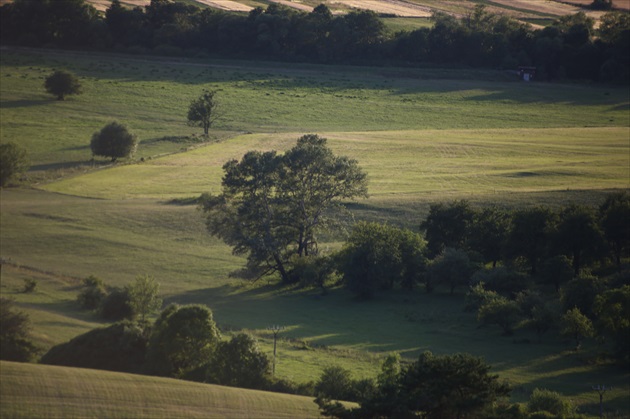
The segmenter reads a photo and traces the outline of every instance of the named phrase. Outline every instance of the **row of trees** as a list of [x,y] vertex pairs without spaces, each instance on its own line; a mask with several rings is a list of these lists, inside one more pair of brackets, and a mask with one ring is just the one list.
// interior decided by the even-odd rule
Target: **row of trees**
[[377,14],[367,11],[352,11],[343,15],[335,15],[323,4],[306,13],[273,3],[265,9],[255,8],[248,14],[226,12],[167,0],[153,0],[144,8],[127,9],[117,0],[108,8],[104,18],[82,0],[16,0],[0,8],[0,29],[3,41],[25,45],[111,49],[154,50],[158,53],[185,54],[207,53],[243,57],[331,63],[412,64],[434,64],[515,69],[519,65],[538,66],[537,78],[584,78],[627,82],[630,68],[626,52],[630,43],[630,19],[627,13],[609,12],[602,17],[599,29],[595,30],[594,20],[581,13],[559,18],[546,28],[538,30],[509,17],[488,13],[481,4],[472,14],[460,19],[441,13],[433,14],[433,27],[395,33],[389,32]]

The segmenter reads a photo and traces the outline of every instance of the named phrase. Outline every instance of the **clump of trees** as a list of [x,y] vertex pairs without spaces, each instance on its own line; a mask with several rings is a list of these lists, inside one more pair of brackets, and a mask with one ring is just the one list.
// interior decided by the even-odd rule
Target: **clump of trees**
[[81,85],[77,76],[69,71],[63,70],[57,70],[45,79],[44,86],[47,92],[55,96],[60,101],[64,100],[66,96],[80,94],[81,92]]
[[[628,14],[621,11],[609,11],[602,16],[599,28],[595,30],[595,21],[583,12],[561,17],[545,28],[537,29],[508,16],[492,13],[480,4],[469,15],[458,18],[439,12],[432,14],[433,27],[409,31],[389,32],[377,13],[364,10],[355,10],[335,16],[325,4],[319,5],[309,13],[272,3],[265,8],[257,7],[247,14],[229,12],[208,8],[203,9],[188,3],[153,0],[145,7],[125,8],[119,0],[114,0],[103,16],[83,0],[52,1],[15,0],[0,7],[0,35],[4,42],[30,46],[80,47],[121,52],[184,55],[212,54],[232,57],[327,63],[433,65],[515,69],[519,66],[536,66],[536,79],[587,79],[628,83],[630,64],[627,58],[628,31],[630,24]],[[611,0],[594,0],[590,8],[609,10],[612,6]]]
[[158,310],[162,304],[162,300],[159,295],[159,284],[151,275],[138,275],[134,281],[122,288],[107,286],[103,280],[92,275],[83,280],[83,288],[76,298],[82,308],[94,311],[103,319],[116,321],[121,320],[134,320],[139,317],[140,324],[146,324],[147,316]]
[[21,174],[27,171],[30,166],[30,163],[27,152],[23,148],[12,142],[9,142],[0,144],[0,188],[8,185],[10,181],[14,179]]
[[114,121],[104,127],[99,131],[93,134],[90,145],[93,156],[109,157],[113,163],[119,158],[124,158],[132,156],[135,152],[138,144],[137,137],[128,131],[127,127],[119,123]]
[[[423,352],[415,362],[401,367],[398,357],[387,357],[374,389],[358,401],[360,406],[356,408],[346,408],[340,403],[332,400],[339,400],[350,385],[341,386],[338,394],[320,392],[316,401],[323,415],[342,419],[359,418],[390,418],[423,417],[428,419],[451,417],[471,417],[492,411],[494,403],[508,396],[511,390],[509,386],[500,382],[497,375],[490,374],[490,366],[482,359],[467,354],[435,355],[430,352]],[[343,376],[338,379],[338,383],[348,383],[349,379]],[[326,377],[326,371],[320,381]]]
[[[208,307],[201,305],[180,305],[172,304],[164,309],[153,324],[141,321],[124,320],[102,328],[98,328],[76,337],[68,342],[54,346],[41,358],[41,362],[46,364],[70,366],[173,377],[226,385],[257,389],[272,389],[275,384],[271,376],[269,359],[260,349],[256,340],[250,335],[243,333],[236,334],[229,341],[224,341]],[[138,277],[135,285],[144,284],[146,277]]]

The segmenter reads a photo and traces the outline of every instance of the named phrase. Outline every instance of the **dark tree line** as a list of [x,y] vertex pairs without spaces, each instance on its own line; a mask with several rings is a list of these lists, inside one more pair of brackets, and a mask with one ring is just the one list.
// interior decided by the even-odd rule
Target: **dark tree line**
[[376,13],[368,11],[353,11],[343,15],[334,16],[326,5],[321,5],[308,13],[272,3],[265,9],[258,7],[247,14],[228,12],[165,0],[153,0],[145,7],[125,8],[118,0],[114,0],[103,17],[82,0],[16,0],[0,8],[0,31],[2,42],[21,45],[78,48],[184,55],[208,54],[231,57],[326,63],[422,65],[443,65],[515,69],[519,66],[537,66],[537,79],[571,78],[627,82],[629,77],[630,18],[628,13],[610,12],[603,16],[599,30],[595,30],[594,20],[581,13],[561,17],[543,29],[536,29],[509,17],[490,13],[480,5],[469,15],[460,19],[441,13],[433,14],[433,27],[390,33]]
[[[627,364],[630,343],[630,279],[626,264],[630,256],[630,195],[626,192],[610,194],[597,208],[578,205],[569,205],[556,210],[541,206],[512,210],[490,207],[478,211],[464,200],[431,205],[427,217],[420,225],[425,237],[406,229],[375,223],[360,223],[355,226],[341,251],[331,256],[341,282],[360,299],[370,298],[377,292],[394,288],[410,289],[418,284],[430,292],[437,288],[449,290],[452,295],[456,289],[467,289],[467,310],[476,312],[481,325],[498,325],[504,335],[512,335],[517,329],[528,329],[535,332],[539,340],[551,329],[573,342],[577,351],[585,338],[594,337],[611,343],[616,358]],[[597,271],[603,273],[602,277],[592,274]]]

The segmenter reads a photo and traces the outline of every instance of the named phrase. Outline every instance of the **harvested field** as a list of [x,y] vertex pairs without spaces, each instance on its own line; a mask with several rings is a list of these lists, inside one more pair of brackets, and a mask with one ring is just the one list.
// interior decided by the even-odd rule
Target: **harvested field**
[[430,8],[396,0],[330,0],[328,3],[333,7],[338,4],[346,7],[371,10],[377,13],[389,14],[404,17],[430,17],[432,12]]
[[[88,0],[87,2],[93,6],[99,11],[103,12],[109,8],[111,4],[111,0]],[[138,6],[142,7],[150,4],[150,0],[121,0],[121,4],[132,8]]]
[[228,0],[195,0],[199,3],[215,8],[222,10],[230,11],[243,12],[247,12],[252,11],[253,7],[240,3],[236,1]]
[[508,8],[514,9],[529,10],[535,13],[547,14],[552,15],[560,16],[577,13],[581,10],[580,8],[569,4],[547,0],[494,0],[494,3],[502,5]]

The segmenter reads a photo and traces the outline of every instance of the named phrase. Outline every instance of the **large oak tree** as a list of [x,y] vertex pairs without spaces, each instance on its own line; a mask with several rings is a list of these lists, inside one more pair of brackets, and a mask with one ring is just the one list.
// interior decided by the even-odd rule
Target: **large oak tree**
[[300,257],[317,254],[317,233],[336,224],[344,208],[342,200],[368,196],[366,175],[354,160],[344,156],[336,156],[326,143],[326,139],[313,135],[305,135],[297,140],[297,145],[284,153],[251,151],[245,154],[241,161],[231,160],[223,166],[224,173],[221,195],[204,194],[201,205],[207,216],[207,230],[232,246],[235,254],[247,255],[248,260],[246,272],[255,277],[278,271],[284,284],[298,280],[291,272],[290,259],[295,256]]

